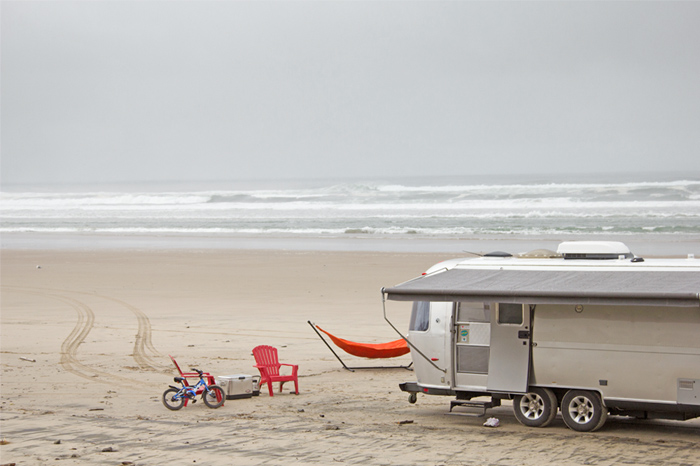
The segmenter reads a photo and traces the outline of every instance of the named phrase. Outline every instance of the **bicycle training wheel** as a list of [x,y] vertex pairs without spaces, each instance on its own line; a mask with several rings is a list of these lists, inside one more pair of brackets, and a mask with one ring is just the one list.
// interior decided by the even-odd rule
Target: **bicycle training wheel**
[[184,405],[184,398],[175,398],[175,395],[180,391],[174,388],[169,388],[164,392],[162,397],[162,401],[165,407],[171,410],[177,410],[181,409]]
[[209,385],[209,391],[203,393],[202,398],[205,404],[210,408],[214,409],[222,406],[225,400],[225,394],[222,388],[217,385]]

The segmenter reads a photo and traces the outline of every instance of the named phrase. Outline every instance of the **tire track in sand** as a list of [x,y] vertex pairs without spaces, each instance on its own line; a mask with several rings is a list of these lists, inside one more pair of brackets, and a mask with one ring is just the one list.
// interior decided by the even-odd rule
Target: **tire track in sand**
[[78,315],[78,320],[75,327],[61,345],[61,354],[60,365],[67,371],[84,378],[91,378],[95,376],[88,376],[88,367],[79,362],[77,358],[77,352],[80,346],[93,328],[95,316],[91,308],[84,303],[70,298],[47,294],[43,295],[51,297],[65,303],[74,309]]
[[144,312],[132,305],[119,299],[107,296],[94,294],[89,294],[91,295],[114,302],[126,308],[136,316],[138,325],[134,345],[132,356],[140,369],[161,372],[166,371],[171,373],[171,366],[163,366],[146,353],[149,351],[156,357],[162,356],[153,345],[152,340],[152,329],[150,320]]
[[[62,302],[75,310],[78,315],[78,319],[75,326],[61,345],[61,359],[59,363],[66,371],[83,378],[104,383],[115,383],[126,386],[132,386],[136,383],[144,382],[116,375],[87,365],[80,362],[77,357],[77,352],[80,346],[85,340],[94,326],[95,315],[92,309],[84,302],[67,295],[65,291],[46,289],[10,287],[3,287],[27,294],[48,297]],[[156,363],[145,353],[146,347],[155,354],[159,354],[153,345],[151,339],[151,328],[150,321],[144,312],[125,302],[117,299],[92,293],[70,291],[69,293],[93,296],[112,301],[128,309],[137,317],[138,327],[132,356],[141,369],[159,371],[170,371],[170,368]]]
[[34,289],[25,289],[15,288],[15,291],[31,295],[46,297],[60,301],[76,311],[78,318],[75,326],[61,345],[59,365],[67,372],[82,378],[93,381],[128,386],[132,385],[133,381],[89,366],[80,362],[77,356],[78,349],[88,336],[94,325],[95,315],[92,309],[84,302],[56,293]]

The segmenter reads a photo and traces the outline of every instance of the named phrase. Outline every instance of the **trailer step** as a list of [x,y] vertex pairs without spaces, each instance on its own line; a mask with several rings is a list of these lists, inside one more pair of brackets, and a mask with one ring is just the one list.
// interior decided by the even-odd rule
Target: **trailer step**
[[[444,414],[453,415],[457,415],[475,417],[481,417],[485,416],[487,409],[495,407],[493,401],[485,402],[474,401],[466,400],[452,400],[450,403],[450,411]],[[476,408],[481,410],[481,412],[453,412],[454,407]]]

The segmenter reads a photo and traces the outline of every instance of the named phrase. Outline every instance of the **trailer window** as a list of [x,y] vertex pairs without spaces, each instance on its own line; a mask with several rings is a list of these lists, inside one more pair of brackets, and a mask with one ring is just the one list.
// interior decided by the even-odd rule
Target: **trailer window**
[[428,330],[429,324],[429,316],[430,302],[426,302],[416,301],[413,305],[410,323],[409,330],[414,331],[424,331]]
[[523,325],[523,308],[522,304],[504,303],[498,303],[498,324]]
[[490,311],[487,305],[483,303],[467,302],[458,302],[458,322],[490,322]]

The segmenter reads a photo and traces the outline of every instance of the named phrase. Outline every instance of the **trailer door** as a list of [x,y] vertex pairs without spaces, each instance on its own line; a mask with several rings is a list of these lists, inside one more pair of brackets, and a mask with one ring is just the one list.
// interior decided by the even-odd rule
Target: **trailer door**
[[[446,349],[447,343],[446,331],[449,327],[453,306],[451,302],[434,302],[421,301],[413,303],[413,310],[409,327],[409,341],[418,348],[434,363],[439,367],[447,367],[450,362]],[[448,389],[450,382],[447,378],[445,372],[435,368],[432,364],[417,353],[415,349],[411,347],[411,354],[418,383],[423,385],[442,386]]]
[[531,333],[530,312],[528,305],[508,303],[494,303],[495,312],[491,312],[491,339],[487,387],[489,391],[513,393],[527,393],[530,367],[530,338]]
[[488,378],[488,370],[490,347],[490,333],[491,327],[490,304],[481,302],[458,302],[457,305],[454,334],[454,374],[455,387],[465,390],[483,390],[486,386]]

